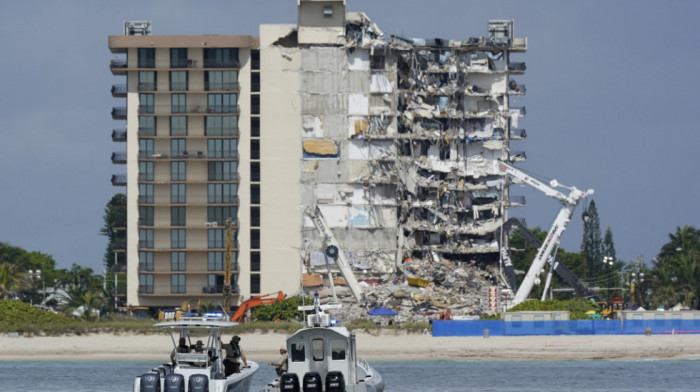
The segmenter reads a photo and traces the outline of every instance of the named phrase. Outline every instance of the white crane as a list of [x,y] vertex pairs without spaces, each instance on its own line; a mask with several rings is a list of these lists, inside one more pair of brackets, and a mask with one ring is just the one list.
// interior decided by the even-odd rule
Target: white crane
[[[494,167],[495,171],[505,176],[509,176],[536,188],[548,196],[557,199],[562,203],[562,207],[554,220],[546,238],[540,247],[523,281],[514,296],[513,301],[508,304],[509,308],[525,301],[528,297],[544,265],[558,246],[561,236],[569,222],[573,212],[581,199],[594,193],[593,189],[582,191],[574,187],[568,187],[560,184],[555,180],[550,181],[549,185],[543,183],[529,175],[501,161],[494,161]],[[556,189],[558,187],[569,189],[569,193],[565,194]]]

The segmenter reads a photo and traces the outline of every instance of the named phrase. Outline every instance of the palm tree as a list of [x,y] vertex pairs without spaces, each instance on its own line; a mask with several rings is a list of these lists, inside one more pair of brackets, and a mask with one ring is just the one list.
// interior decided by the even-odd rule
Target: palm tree
[[[655,291],[659,290],[666,295],[665,305],[670,300],[682,300],[688,306],[694,309],[700,308],[700,252],[700,231],[691,226],[677,227],[675,233],[669,234],[669,242],[663,245],[654,270],[655,275],[666,279],[655,282]],[[671,287],[674,291],[673,295],[668,291]]]
[[15,294],[15,290],[19,287],[20,279],[20,274],[15,271],[15,265],[4,263],[0,265],[0,299],[5,298],[14,294]]

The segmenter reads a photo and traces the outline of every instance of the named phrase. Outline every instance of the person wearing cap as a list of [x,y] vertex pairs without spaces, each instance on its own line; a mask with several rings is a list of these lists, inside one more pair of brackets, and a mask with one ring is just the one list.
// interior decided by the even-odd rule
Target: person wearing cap
[[243,353],[239,343],[241,339],[238,335],[234,335],[231,339],[230,343],[224,344],[220,341],[222,348],[226,350],[226,355],[224,360],[225,372],[225,376],[228,377],[231,373],[240,373],[240,364],[239,360],[243,360],[244,368],[250,368],[247,363],[246,357]]
[[204,351],[203,343],[202,340],[197,340],[197,341],[194,347],[194,352],[197,353],[203,353]]
[[267,364],[272,366],[276,366],[276,371],[278,378],[282,375],[287,372],[288,366],[287,362],[288,358],[287,351],[285,347],[281,347],[279,351],[280,352],[280,356],[277,362],[268,362]]

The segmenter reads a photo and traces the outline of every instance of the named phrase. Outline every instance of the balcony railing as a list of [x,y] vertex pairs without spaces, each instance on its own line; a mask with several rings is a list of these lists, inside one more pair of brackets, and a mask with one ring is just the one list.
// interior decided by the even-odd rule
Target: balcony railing
[[139,127],[138,130],[138,136],[156,136],[156,131],[155,127]]
[[141,226],[154,226],[154,221],[151,217],[150,219],[139,219],[138,221],[138,225]]
[[144,114],[153,114],[155,111],[155,106],[153,105],[139,105],[139,113]]
[[170,90],[173,91],[187,91],[188,89],[188,83],[186,82],[171,82],[170,85]]
[[239,159],[239,152],[237,151],[216,151],[208,153],[208,157],[211,159]]
[[112,175],[111,180],[112,184],[115,186],[126,186],[127,184],[127,176],[123,174],[115,174],[117,175]]
[[[223,196],[208,197],[208,203],[215,204],[239,204],[240,200],[238,196],[234,195],[225,196],[221,195]],[[217,222],[218,224],[223,225],[225,225],[224,224],[223,220],[222,222]],[[233,224],[235,225],[233,226],[237,226],[237,222]]]
[[113,119],[118,120],[125,120],[127,115],[127,108],[125,107],[114,107],[112,110],[111,114]]
[[154,243],[151,239],[150,241],[139,241],[138,243],[138,247],[141,249],[153,249],[154,247]]
[[124,152],[113,152],[111,157],[112,163],[117,164],[126,164],[127,162],[127,154]]
[[241,111],[238,105],[213,105],[209,106],[203,105],[170,105],[170,112],[174,114],[197,113],[208,114],[237,114]]
[[138,84],[138,90],[141,91],[156,91],[156,83],[152,82],[141,82],[139,83]]
[[204,59],[204,68],[239,68],[239,62],[236,60],[229,59],[231,60],[208,59]]
[[154,202],[154,196],[150,195],[142,195],[138,196],[138,203],[141,204],[153,204]]
[[208,181],[225,181],[236,182],[240,182],[240,175],[237,173],[233,173],[229,174],[217,174],[209,175],[208,177]]
[[197,66],[197,60],[187,59],[171,59],[170,63],[170,67],[173,68],[196,68]]
[[126,59],[112,59],[110,62],[110,68],[115,69],[126,69],[128,64]]
[[127,140],[127,131],[124,129],[114,129],[112,132],[112,140],[115,142],[123,142]]
[[510,138],[513,139],[523,140],[527,138],[527,134],[525,129],[511,129],[510,132]]
[[512,71],[517,71],[522,72],[526,71],[526,63],[524,62],[511,62],[513,63],[509,63],[508,68]]
[[240,90],[240,84],[236,82],[205,82],[205,91],[236,91]]
[[153,285],[139,285],[138,289],[138,293],[141,294],[152,294],[154,293],[154,289]]
[[122,241],[124,240],[120,241],[115,241],[113,242],[111,247],[113,251],[125,250],[126,248],[126,241]]
[[112,85],[111,92],[112,96],[115,97],[125,97],[127,93],[127,88],[126,84],[120,84],[118,85]]
[[206,136],[239,136],[239,127],[208,127],[205,131]]

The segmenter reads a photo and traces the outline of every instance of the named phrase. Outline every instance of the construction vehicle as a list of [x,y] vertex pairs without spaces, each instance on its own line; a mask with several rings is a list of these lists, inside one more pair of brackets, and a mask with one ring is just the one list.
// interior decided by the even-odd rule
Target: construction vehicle
[[241,303],[235,313],[231,316],[231,321],[236,322],[243,322],[247,311],[253,308],[261,305],[265,305],[275,303],[284,300],[285,296],[283,292],[279,290],[275,297],[269,297],[276,294],[274,293],[266,294],[253,297]]
[[[494,161],[494,170],[502,175],[507,176],[532,186],[550,197],[557,199],[562,203],[562,207],[554,220],[545,240],[539,248],[537,254],[520,286],[515,293],[513,300],[508,303],[507,307],[509,308],[525,301],[528,297],[535,283],[539,281],[539,276],[544,266],[550,259],[555,249],[558,248],[561,236],[569,222],[573,212],[581,199],[594,193],[593,189],[582,191],[574,187],[568,187],[560,184],[555,180],[550,181],[549,185],[544,184],[531,176],[501,161]],[[559,187],[569,189],[569,195],[565,194],[555,189]]]
[[[324,243],[326,257],[333,258],[357,302],[364,305],[365,299],[362,290],[353,272],[342,251],[339,251],[340,247],[338,242],[330,229],[321,212],[318,206],[308,206],[304,212],[310,218],[317,229],[320,233]],[[333,280],[329,275],[330,284],[333,285]]]
[[[555,257],[551,269],[572,288],[577,296],[583,298],[589,298],[598,299],[594,293],[590,290],[579,280],[577,276]],[[526,241],[530,243],[533,247],[537,248],[541,247],[542,242],[536,237],[516,218],[510,218],[503,226],[504,232],[510,232],[514,226],[520,231]],[[513,265],[506,253],[504,257],[508,260],[508,263],[503,263],[508,285],[513,291],[517,291],[517,284],[515,278],[515,274]],[[501,251],[507,251],[504,247]]]

